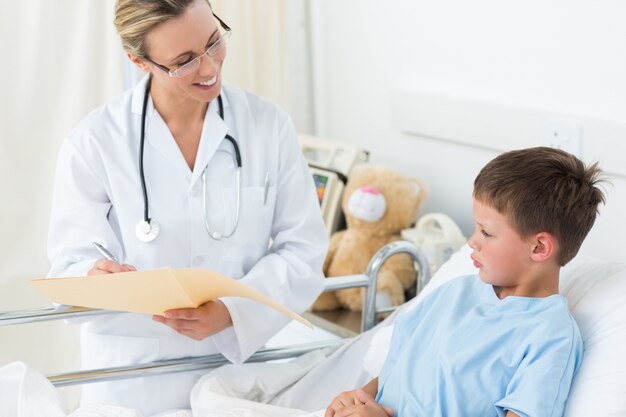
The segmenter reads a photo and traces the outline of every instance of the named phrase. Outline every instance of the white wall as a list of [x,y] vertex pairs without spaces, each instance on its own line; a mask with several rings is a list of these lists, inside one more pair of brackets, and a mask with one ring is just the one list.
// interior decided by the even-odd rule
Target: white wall
[[[114,1],[78,2],[72,0],[0,2],[0,52],[3,58],[0,73],[0,184],[0,311],[47,307],[51,304],[28,284],[31,279],[45,276],[49,268],[46,246],[49,212],[56,158],[60,144],[71,128],[88,112],[123,88],[122,51],[112,25]],[[42,373],[54,373],[78,369],[77,327],[55,321],[19,326],[0,327],[0,367],[11,361],[24,361]],[[75,388],[64,389],[69,406],[76,403]]]
[[[626,120],[626,28],[622,21],[626,13],[626,3],[622,1],[572,0],[567,1],[533,0],[518,2],[498,0],[441,0],[436,2],[421,0],[378,1],[374,0],[321,0],[312,3],[314,17],[318,134],[335,140],[355,143],[369,150],[373,162],[393,165],[408,174],[422,177],[431,187],[431,196],[421,212],[442,211],[452,216],[467,235],[472,231],[471,202],[472,182],[480,167],[496,155],[497,151],[403,133],[394,121],[390,102],[393,92],[418,90],[539,109],[624,124]],[[614,175],[608,191],[608,202],[583,248],[583,253],[607,259],[623,259],[626,254],[623,243],[626,227],[622,215],[626,210],[626,177]],[[604,156],[610,156],[612,149],[606,149]]]

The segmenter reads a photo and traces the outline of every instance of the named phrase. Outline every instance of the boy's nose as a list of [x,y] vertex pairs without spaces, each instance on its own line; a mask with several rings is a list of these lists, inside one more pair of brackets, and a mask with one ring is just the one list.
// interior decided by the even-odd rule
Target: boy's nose
[[477,249],[476,238],[475,240],[476,234],[476,230],[469,238],[467,243],[470,247],[471,248],[475,250]]

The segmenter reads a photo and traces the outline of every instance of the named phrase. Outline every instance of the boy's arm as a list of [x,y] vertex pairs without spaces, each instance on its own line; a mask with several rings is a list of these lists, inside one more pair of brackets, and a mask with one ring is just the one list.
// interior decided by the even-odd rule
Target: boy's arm
[[515,413],[509,410],[508,409],[506,416],[504,417],[518,417],[520,416]]
[[371,396],[375,398],[377,394],[378,390],[378,377],[377,377],[373,379],[368,383],[361,388],[361,389],[367,393]]

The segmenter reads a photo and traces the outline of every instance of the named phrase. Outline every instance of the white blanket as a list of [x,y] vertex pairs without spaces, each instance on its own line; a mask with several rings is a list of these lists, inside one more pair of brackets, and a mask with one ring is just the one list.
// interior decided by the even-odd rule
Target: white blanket
[[[290,362],[237,365],[228,365],[218,369],[200,379],[191,393],[191,410],[170,410],[151,417],[323,417],[324,412],[314,413],[262,403],[268,401],[298,380],[312,368],[326,358],[326,352],[321,350],[310,353]],[[67,416],[64,410],[59,396],[53,385],[43,376],[19,361],[0,368],[0,408],[3,417],[144,417],[139,411],[110,405],[82,407]]]
[[[324,410],[311,413],[296,409],[267,404],[247,399],[246,397],[255,397],[262,392],[252,388],[249,392],[243,393],[233,391],[231,384],[217,376],[210,375],[204,377],[194,388],[192,392],[192,408],[194,417],[324,417]],[[194,402],[194,393],[198,394]],[[241,399],[239,395],[245,395]]]
[[[21,362],[12,362],[0,368],[0,409],[2,417],[145,417],[136,410],[112,406],[99,406],[79,408],[68,416],[63,407],[58,393],[55,388],[45,377]],[[152,417],[192,417],[191,410],[172,410]]]

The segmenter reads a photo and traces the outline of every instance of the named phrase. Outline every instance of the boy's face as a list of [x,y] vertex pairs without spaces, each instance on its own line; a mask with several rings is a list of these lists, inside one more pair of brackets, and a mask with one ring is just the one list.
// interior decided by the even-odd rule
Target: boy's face
[[476,228],[468,242],[473,251],[471,257],[479,271],[479,276],[484,282],[500,288],[499,297],[503,298],[508,295],[522,294],[530,278],[528,274],[531,269],[530,253],[532,253],[533,246],[529,240],[521,238],[519,234],[510,226],[505,216],[494,209],[474,199],[473,204],[473,210]]

